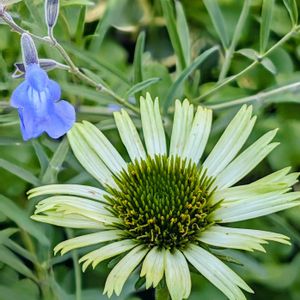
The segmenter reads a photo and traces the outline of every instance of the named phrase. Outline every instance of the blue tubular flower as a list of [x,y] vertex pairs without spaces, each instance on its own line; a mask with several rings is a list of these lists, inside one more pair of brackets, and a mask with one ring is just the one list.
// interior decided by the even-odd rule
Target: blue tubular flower
[[[56,139],[65,134],[73,125],[75,121],[75,111],[73,106],[62,99],[60,102],[61,92],[60,86],[54,81],[49,79],[47,74],[34,59],[30,61],[26,60],[26,49],[23,49],[25,60],[26,69],[25,76],[25,81],[18,86],[13,93],[11,99],[11,106],[17,108],[19,112],[22,136],[24,140],[35,138],[45,132],[51,137]],[[31,43],[31,39],[28,35],[23,38],[29,39]]]

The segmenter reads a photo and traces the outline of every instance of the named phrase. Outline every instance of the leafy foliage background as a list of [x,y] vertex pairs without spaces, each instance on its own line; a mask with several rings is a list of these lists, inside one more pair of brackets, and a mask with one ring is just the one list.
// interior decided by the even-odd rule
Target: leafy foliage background
[[[170,133],[172,118],[172,99],[187,97],[196,104],[213,105],[215,122],[207,150],[211,148],[231,118],[240,106],[230,101],[253,95],[258,95],[250,99],[259,118],[248,143],[268,130],[276,127],[280,129],[276,139],[282,144],[245,179],[249,181],[286,166],[292,166],[293,170],[300,170],[300,121],[299,106],[300,100],[299,85],[268,97],[268,91],[299,82],[300,58],[299,35],[291,21],[297,1],[270,1],[252,0],[244,25],[241,30],[228,72],[229,83],[211,94],[211,90],[219,85],[218,78],[224,64],[224,46],[229,45],[237,34],[236,27],[245,1],[226,0],[212,1],[176,1],[176,12],[172,1],[122,0],[93,1],[81,0],[61,0],[61,10],[55,35],[78,66],[94,79],[107,85],[117,94],[134,103],[147,91],[160,98],[162,109],[165,113],[166,128]],[[9,107],[9,99],[13,90],[21,81],[10,78],[14,70],[13,64],[21,59],[18,34],[10,31],[8,25],[0,24],[0,211],[0,300],[15,299],[25,300],[46,299],[106,299],[101,292],[107,274],[113,262],[82,274],[76,258],[87,250],[76,251],[61,257],[53,257],[53,247],[61,240],[76,235],[76,231],[32,222],[30,218],[36,201],[26,199],[26,191],[35,186],[54,182],[98,185],[82,168],[73,156],[65,139],[54,141],[44,136],[36,140],[24,143],[20,135],[17,112]],[[248,299],[280,299],[295,300],[300,299],[300,208],[294,208],[286,212],[260,219],[246,222],[247,227],[271,230],[290,235],[292,247],[275,244],[267,245],[267,254],[255,253],[246,255],[242,252],[220,251],[222,255],[230,256],[242,264],[234,266],[257,292]],[[70,100],[78,109],[78,120],[86,119],[93,122],[107,134],[121,153],[126,154],[116,130],[112,113],[119,105],[112,96],[88,86],[73,75],[62,70],[50,71],[50,76],[59,82],[63,91],[63,98]],[[38,35],[45,36],[47,31],[44,21],[43,0],[25,0],[8,8],[16,23]],[[199,275],[193,275],[193,291],[190,299],[224,299],[223,295]],[[152,299],[153,291],[143,292],[134,274],[119,299]],[[50,58],[63,62],[58,52],[46,44],[37,42],[40,58]],[[196,61],[200,54],[214,45],[219,45],[219,51],[213,52],[201,65]],[[278,45],[270,54],[267,61],[260,61],[255,55],[262,55],[287,35],[286,41]],[[229,79],[256,61],[255,66],[234,80]],[[190,65],[189,71],[182,82],[176,81]],[[215,10],[214,3],[219,7],[224,23]],[[167,3],[170,11],[162,10],[161,2]],[[174,30],[172,19],[176,14],[178,23]],[[263,2],[269,2],[267,9],[262,9]],[[174,42],[174,34],[180,39]],[[140,121],[136,118],[137,127]]]

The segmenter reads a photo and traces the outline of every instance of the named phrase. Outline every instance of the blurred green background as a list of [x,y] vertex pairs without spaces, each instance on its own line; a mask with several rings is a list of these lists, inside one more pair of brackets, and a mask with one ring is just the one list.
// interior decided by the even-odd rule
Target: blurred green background
[[[214,110],[214,123],[207,150],[210,150],[231,118],[248,96],[258,95],[250,99],[259,118],[247,145],[269,129],[280,128],[276,140],[282,144],[243,181],[247,182],[289,165],[295,171],[300,170],[300,83],[300,49],[296,10],[300,5],[297,1],[266,1],[258,0],[246,1],[224,0],[215,1],[125,0],[90,1],[86,0],[62,0],[58,24],[55,29],[56,36],[78,67],[95,80],[104,84],[116,93],[134,105],[138,105],[138,97],[149,91],[153,96],[159,96],[167,132],[171,129],[173,99],[188,97],[193,103],[211,106]],[[9,105],[10,94],[22,79],[12,79],[14,63],[21,60],[19,43],[20,37],[6,25],[0,23],[0,235],[0,300],[70,299],[106,299],[102,292],[106,276],[112,264],[103,263],[100,267],[81,274],[77,260],[79,254],[86,253],[85,249],[63,256],[53,257],[53,247],[65,238],[75,236],[80,232],[32,222],[29,218],[33,211],[35,202],[26,198],[26,192],[32,187],[49,183],[73,183],[97,185],[74,158],[65,139],[55,141],[43,136],[33,141],[23,142],[20,133],[17,113]],[[247,227],[274,231],[290,235],[292,247],[276,244],[266,245],[267,254],[220,251],[223,255],[232,257],[243,265],[230,264],[255,290],[255,295],[247,295],[248,299],[300,300],[300,208],[294,208],[286,212],[255,220],[244,222]],[[116,130],[112,113],[119,105],[114,97],[90,87],[71,74],[63,70],[52,70],[48,75],[60,83],[64,97],[77,107],[77,120],[85,119],[95,123],[108,136],[121,153],[126,154]],[[39,36],[46,36],[47,30],[44,20],[44,0],[25,0],[7,8],[16,23]],[[200,275],[194,274],[191,299],[226,299],[223,295]],[[144,292],[135,273],[126,285],[119,299],[153,299],[153,291]],[[58,52],[46,43],[36,42],[40,58],[49,58],[64,62]],[[206,50],[216,45],[220,47],[199,64],[199,56]],[[161,2],[165,2],[169,10],[162,9]],[[140,119],[132,113],[138,127]],[[225,57],[229,50],[232,55],[228,61]],[[247,13],[241,21],[241,11]],[[223,67],[227,60],[228,68]],[[243,71],[252,64],[248,71]]]

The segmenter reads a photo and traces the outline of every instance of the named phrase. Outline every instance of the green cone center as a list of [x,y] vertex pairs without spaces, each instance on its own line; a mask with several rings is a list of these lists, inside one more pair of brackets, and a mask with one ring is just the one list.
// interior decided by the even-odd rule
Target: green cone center
[[150,247],[156,246],[170,249],[177,248],[182,249],[189,243],[195,240],[197,234],[211,224],[209,216],[214,209],[209,202],[210,194],[209,190],[212,180],[206,177],[204,171],[198,169],[196,164],[190,161],[182,160],[178,157],[157,156],[154,158],[148,157],[140,162],[136,161],[132,163],[128,164],[128,169],[114,179],[120,189],[109,188],[110,195],[108,198],[112,206],[112,210],[113,214],[122,220],[122,228],[129,238],[133,238]]

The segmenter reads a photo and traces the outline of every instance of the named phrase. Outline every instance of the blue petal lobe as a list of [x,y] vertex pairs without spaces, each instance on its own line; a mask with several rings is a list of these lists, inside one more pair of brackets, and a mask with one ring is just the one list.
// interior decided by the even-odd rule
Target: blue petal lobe
[[75,114],[75,110],[73,106],[69,103],[67,101],[61,100],[63,101],[56,102],[53,106],[49,106],[49,110],[50,109],[54,111],[49,111],[49,115],[51,116],[47,122],[45,124],[45,129],[44,129],[48,134],[50,137],[55,139],[60,137],[69,131],[72,127],[75,122],[76,115]]
[[19,108],[18,113],[19,111],[20,120],[20,124],[22,136],[25,141],[26,141],[32,138],[35,138],[42,134],[44,130],[43,131],[43,126],[42,122],[40,122],[31,106],[27,106],[26,108]]
[[61,96],[61,89],[58,83],[52,80],[48,80],[47,87],[48,98],[50,102],[51,101],[55,102],[59,100],[60,100]]
[[16,88],[12,94],[10,104],[11,106],[16,108],[23,107],[27,105],[28,97],[28,92],[29,86],[27,82],[25,81],[24,81]]
[[45,90],[49,80],[47,73],[36,64],[33,64],[27,67],[25,77],[29,84],[36,90],[40,92],[44,90]]

